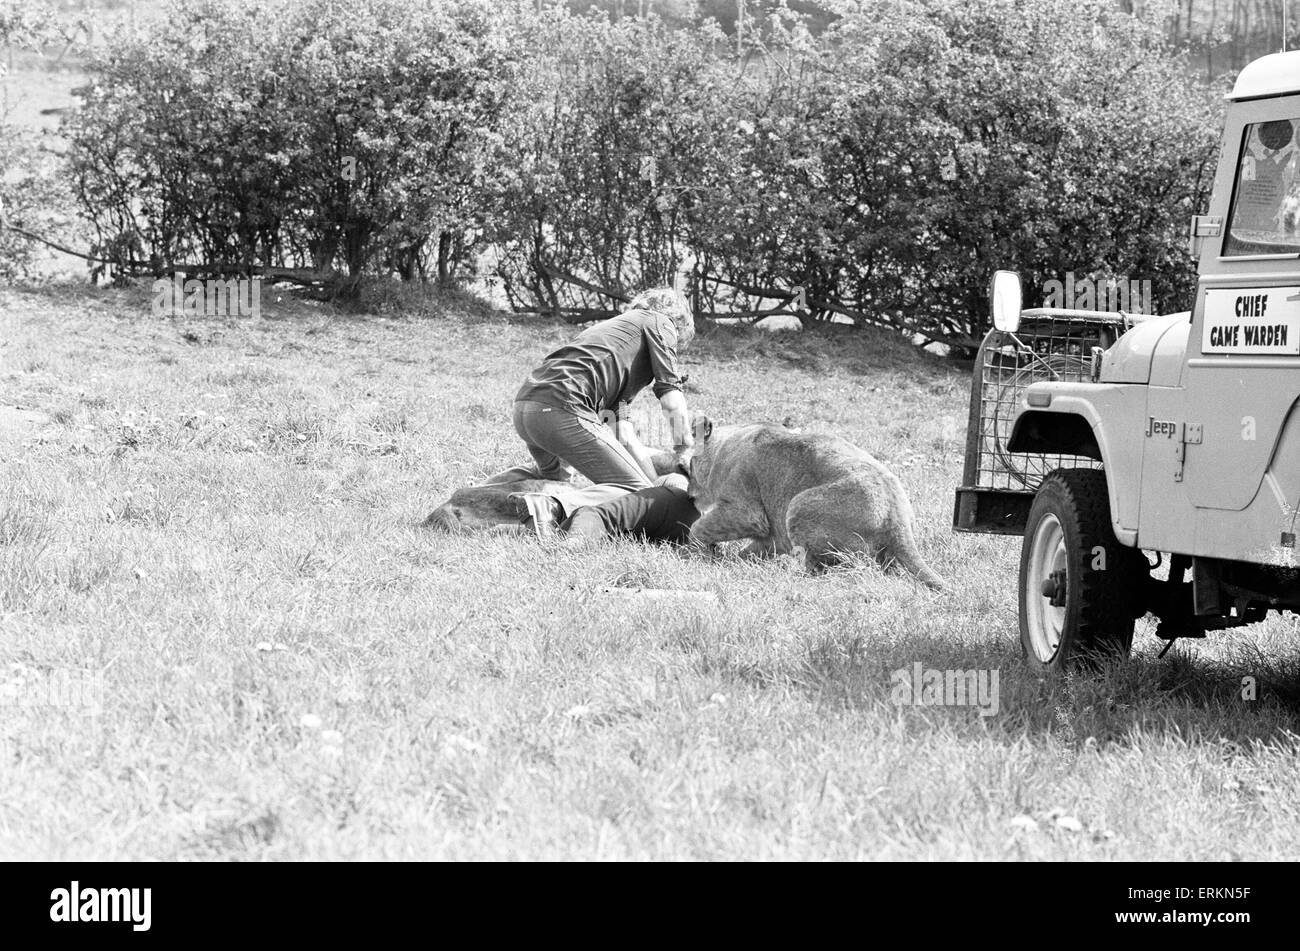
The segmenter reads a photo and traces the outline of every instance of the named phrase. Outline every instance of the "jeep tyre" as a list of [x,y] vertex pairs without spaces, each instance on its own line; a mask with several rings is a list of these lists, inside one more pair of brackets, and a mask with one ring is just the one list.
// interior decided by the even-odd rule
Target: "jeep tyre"
[[1052,673],[1074,665],[1094,663],[1106,657],[1126,657],[1131,646],[1141,584],[1149,569],[1141,552],[1120,545],[1113,534],[1105,473],[1095,469],[1056,469],[1040,485],[1030,509],[1021,554],[1019,578],[1019,621],[1022,650],[1029,664],[1041,673]]

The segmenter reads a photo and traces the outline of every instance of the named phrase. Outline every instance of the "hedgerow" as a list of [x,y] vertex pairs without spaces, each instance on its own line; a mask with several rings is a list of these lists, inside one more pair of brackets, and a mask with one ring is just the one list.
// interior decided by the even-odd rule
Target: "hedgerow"
[[838,0],[816,28],[786,9],[750,29],[743,48],[717,28],[464,0],[359,0],[342,6],[322,0],[176,0],[168,15],[186,29],[122,31],[93,61],[81,108],[68,121],[70,179],[97,237],[94,252],[124,274],[251,270],[334,294],[354,293],[362,279],[461,281],[478,269],[498,278],[512,307],[582,319],[608,313],[640,286],[667,281],[688,268],[693,303],[703,313],[755,316],[785,309],[807,320],[845,318],[970,348],[984,324],[987,277],[996,267],[1016,268],[1030,287],[1066,274],[1151,280],[1159,307],[1186,307],[1193,265],[1184,246],[1187,221],[1207,200],[1220,118],[1214,92],[1192,80],[1155,19],[1123,13],[1104,0]]

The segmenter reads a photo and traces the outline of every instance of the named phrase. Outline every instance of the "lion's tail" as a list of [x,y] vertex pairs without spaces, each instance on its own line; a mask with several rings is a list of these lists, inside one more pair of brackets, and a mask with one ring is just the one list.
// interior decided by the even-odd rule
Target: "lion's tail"
[[948,591],[948,583],[928,565],[920,554],[910,524],[905,523],[901,528],[897,542],[892,552],[894,559],[905,569],[925,585],[936,591]]

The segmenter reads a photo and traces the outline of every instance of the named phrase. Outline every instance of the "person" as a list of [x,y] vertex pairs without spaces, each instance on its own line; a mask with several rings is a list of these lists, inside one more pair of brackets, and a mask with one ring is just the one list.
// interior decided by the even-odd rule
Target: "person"
[[[689,309],[672,288],[655,288],[638,294],[623,313],[584,330],[574,341],[552,352],[529,375],[514,398],[513,425],[532,456],[532,466],[514,467],[492,476],[485,484],[499,484],[528,478],[570,483],[574,469],[594,484],[586,488],[571,487],[511,496],[523,523],[545,538],[573,512],[653,487],[655,472],[645,448],[636,440],[629,412],[632,399],[650,384],[669,425],[675,452],[681,453],[693,443],[677,356],[694,338],[694,325]],[[601,422],[613,416],[613,429]]]
[[[655,478],[654,485],[598,503],[579,506],[558,526],[567,544],[581,545],[591,541],[620,536],[633,537],[639,540],[689,545],[689,530],[701,514],[688,494],[689,480],[679,461],[677,471]],[[619,434],[627,449],[638,459],[650,459],[652,451],[641,442],[639,433],[632,429]]]
[[668,476],[658,484],[598,504],[579,507],[559,526],[568,542],[580,544],[595,540],[619,536],[627,536],[649,541],[687,545],[689,541],[690,526],[701,516],[688,494],[685,476]]

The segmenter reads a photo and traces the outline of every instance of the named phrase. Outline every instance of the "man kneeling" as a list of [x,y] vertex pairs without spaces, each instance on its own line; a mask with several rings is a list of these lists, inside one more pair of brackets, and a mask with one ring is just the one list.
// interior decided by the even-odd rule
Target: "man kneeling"
[[[584,330],[571,343],[548,354],[515,395],[513,423],[533,459],[533,465],[511,468],[490,478],[485,484],[500,484],[523,480],[569,481],[574,469],[593,483],[590,487],[521,493],[513,498],[522,522],[544,538],[556,524],[584,505],[594,505],[652,485],[656,470],[622,434],[632,426],[627,416],[632,401],[642,389],[650,385],[669,425],[675,451],[680,452],[690,447],[692,438],[677,355],[694,338],[693,314],[672,288],[658,288],[639,294],[622,314]],[[617,423],[613,432],[601,421],[613,416]]]

